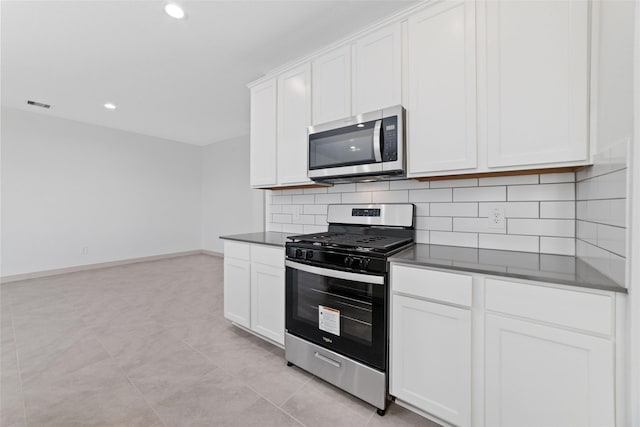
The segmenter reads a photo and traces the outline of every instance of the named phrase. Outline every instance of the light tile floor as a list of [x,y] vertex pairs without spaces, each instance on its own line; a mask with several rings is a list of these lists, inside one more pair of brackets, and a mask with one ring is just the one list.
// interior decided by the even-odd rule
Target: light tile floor
[[375,408],[294,367],[287,367],[282,350],[232,325],[223,318],[223,263],[221,258],[197,255],[9,283],[1,286],[1,379],[0,426],[17,426],[288,426],[438,426],[396,405],[391,405],[383,418],[375,414]]

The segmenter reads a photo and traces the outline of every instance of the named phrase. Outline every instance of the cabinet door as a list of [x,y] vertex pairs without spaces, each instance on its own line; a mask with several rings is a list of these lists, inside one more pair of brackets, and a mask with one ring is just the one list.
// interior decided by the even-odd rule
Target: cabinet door
[[251,88],[250,127],[250,184],[255,187],[277,185],[276,153],[277,151],[276,140],[276,80],[272,79]]
[[308,160],[307,155],[308,148],[307,129],[311,120],[311,98],[310,94],[311,78],[311,67],[309,63],[282,74],[278,79],[278,115],[277,119],[278,139],[278,184],[301,184],[311,182],[307,177]]
[[485,379],[486,383],[486,425],[495,427],[504,426],[538,427],[543,426],[615,426],[614,411],[614,392],[613,343],[606,339],[495,315],[486,315]]
[[479,52],[485,55],[487,63],[487,133],[488,167],[496,167],[586,161],[588,154],[588,50],[589,42],[588,15],[589,1],[486,1],[486,52]]
[[469,426],[471,411],[471,314],[470,310],[443,305],[397,295],[392,295],[392,304],[390,366],[390,394],[420,409],[458,426]]
[[285,288],[284,269],[260,264],[253,263],[251,271],[251,329],[260,334],[284,346],[285,304]]
[[396,105],[401,104],[401,30],[400,23],[397,23],[357,40],[353,49],[353,115],[364,113]]
[[224,262],[224,314],[226,318],[236,323],[245,327],[250,327],[251,297],[250,291],[251,287],[250,262],[225,257]]
[[313,124],[323,123],[351,116],[351,46],[347,45],[322,56],[313,61],[312,70],[312,86]]
[[410,17],[408,24],[409,86],[408,119],[409,126],[408,137],[408,171],[411,176],[434,172],[477,168],[476,109],[476,76],[475,1],[450,1],[436,4]]

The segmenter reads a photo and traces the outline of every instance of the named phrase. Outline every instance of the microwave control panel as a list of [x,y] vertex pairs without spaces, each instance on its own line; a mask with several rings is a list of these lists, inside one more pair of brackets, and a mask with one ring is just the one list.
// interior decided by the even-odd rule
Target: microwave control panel
[[392,161],[396,161],[398,158],[398,133],[397,126],[398,116],[391,116],[383,119],[382,124],[383,139],[384,143],[382,157],[383,162]]

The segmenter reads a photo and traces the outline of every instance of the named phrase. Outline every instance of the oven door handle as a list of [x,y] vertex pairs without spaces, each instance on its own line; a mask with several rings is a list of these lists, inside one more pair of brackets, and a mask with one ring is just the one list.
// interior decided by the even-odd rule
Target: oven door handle
[[284,263],[288,267],[313,274],[335,278],[359,282],[381,285],[384,285],[384,277],[382,276],[348,272],[337,270],[312,266],[288,260]]

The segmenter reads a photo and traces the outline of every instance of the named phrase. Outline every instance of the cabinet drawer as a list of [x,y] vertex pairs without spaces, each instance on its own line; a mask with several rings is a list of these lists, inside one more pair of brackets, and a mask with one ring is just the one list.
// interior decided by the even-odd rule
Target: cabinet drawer
[[249,261],[251,254],[250,248],[250,244],[232,241],[224,241],[224,257],[232,258]]
[[285,256],[284,252],[284,248],[280,248],[255,244],[251,246],[251,259],[252,263],[256,263],[268,265],[276,267],[284,268],[284,260]]
[[513,315],[603,334],[611,335],[613,331],[613,308],[614,301],[613,296],[567,290],[492,279],[486,279],[486,309]]
[[472,276],[411,267],[399,265],[392,265],[391,270],[391,280],[392,292],[399,292],[411,295],[463,306],[470,307],[472,303]]

